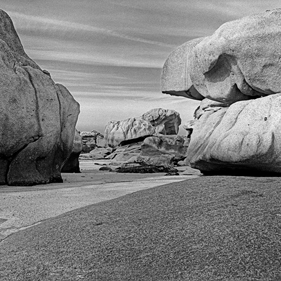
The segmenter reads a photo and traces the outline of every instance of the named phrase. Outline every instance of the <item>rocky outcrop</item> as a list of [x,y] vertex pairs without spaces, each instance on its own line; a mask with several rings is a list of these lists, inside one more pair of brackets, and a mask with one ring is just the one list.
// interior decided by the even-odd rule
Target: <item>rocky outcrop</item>
[[[196,95],[190,95],[194,98],[201,100],[203,96],[229,105],[234,102],[273,94],[281,92],[281,82],[280,78],[281,74],[280,62],[281,52],[280,46],[281,42],[280,36],[281,22],[281,9],[277,9],[260,14],[250,16],[234,21],[229,22],[224,24],[211,36],[186,43],[188,47],[188,52],[176,50],[172,57],[174,61],[170,64],[171,57],[165,65],[162,77],[162,91],[168,93],[173,94],[177,90],[187,90],[194,87],[201,96],[197,97]],[[170,72],[181,73],[187,86],[178,88],[171,87],[167,88],[165,74]],[[169,74],[170,78],[174,80],[175,74]],[[169,71],[165,68],[171,68]]]
[[0,139],[0,184],[19,185],[28,185],[62,181],[61,174],[61,169],[72,150],[76,122],[79,114],[79,105],[64,86],[54,83],[50,76],[46,71],[42,71],[40,67],[26,55],[10,18],[5,12],[0,10],[0,51],[1,55],[0,66],[0,93],[1,97],[0,108],[0,126],[1,130]]
[[180,115],[176,111],[172,110],[157,108],[158,109],[153,109],[144,114],[140,117],[132,118],[120,121],[112,121],[108,123],[105,129],[105,138],[107,146],[115,147],[123,141],[138,138],[144,136],[152,135],[157,133],[166,135],[177,134],[181,123]]
[[[187,163],[205,173],[219,174],[223,173],[232,174],[281,174],[280,122],[281,69],[280,59],[281,55],[281,41],[280,37],[281,23],[281,9],[277,9],[263,13],[250,16],[224,24],[209,37],[201,38],[190,41],[179,47],[169,56],[163,68],[162,77],[162,92],[174,95],[179,95],[203,101],[194,113],[194,119],[187,123],[185,128],[188,132],[189,143],[187,153]],[[202,96],[207,98],[202,100]]]
[[148,165],[163,166],[170,166],[179,161],[185,159],[187,150],[187,146],[185,146],[185,138],[175,135],[171,136],[163,135],[154,135],[156,136],[147,137],[144,141],[141,146],[141,152],[137,159],[137,162],[141,162]]
[[100,159],[104,159],[112,152],[112,148],[108,147],[96,147],[96,148],[92,150],[88,153],[85,153],[81,154],[80,158],[81,160]]
[[149,155],[149,154],[153,156],[154,153],[173,154],[177,159],[181,159],[186,157],[187,148],[188,147],[184,146],[185,142],[185,138],[181,136],[177,135],[155,135],[153,136],[147,137],[144,141],[141,147],[142,153],[144,156],[145,154]]
[[251,174],[260,175],[264,173],[271,174],[281,174],[281,94],[270,95],[270,96],[248,101],[240,101],[233,104],[229,107],[213,107],[214,110],[205,110],[194,123],[191,139],[187,152],[187,161],[193,167],[199,169],[206,174],[210,173],[215,174]]
[[159,135],[161,134],[147,137],[142,141],[136,141],[136,142],[118,146],[111,154],[106,157],[116,163],[138,163],[144,165],[162,166],[165,167],[173,166],[175,164],[179,161],[183,160],[186,156],[187,147],[185,145],[185,138],[175,135]]
[[141,146],[142,142],[134,142],[136,143],[127,144],[122,146],[118,146],[111,154],[106,157],[107,159],[111,159],[113,161],[111,162],[120,163],[129,163],[136,162],[137,159],[141,151]]
[[76,129],[75,132],[75,136],[74,138],[72,151],[70,155],[64,165],[61,171],[67,173],[80,173],[79,160],[79,156],[82,150],[82,138],[78,131]]
[[89,153],[89,152],[97,147],[105,147],[105,141],[104,136],[100,133],[94,130],[90,131],[92,132],[81,131],[80,134],[82,138],[82,153]]
[[230,104],[236,101],[245,100],[255,97],[269,95],[281,92],[281,83],[280,78],[281,74],[280,61],[281,52],[280,47],[281,41],[280,37],[281,21],[281,9],[278,9],[260,14],[250,16],[234,21],[226,23],[219,28],[213,35],[204,39],[195,46],[190,57],[191,79],[196,89],[204,96],[208,98]]

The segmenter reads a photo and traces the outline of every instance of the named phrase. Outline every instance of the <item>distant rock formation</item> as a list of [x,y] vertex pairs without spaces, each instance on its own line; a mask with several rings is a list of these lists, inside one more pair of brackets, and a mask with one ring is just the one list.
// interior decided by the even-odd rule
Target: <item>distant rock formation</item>
[[107,146],[115,147],[123,141],[138,138],[144,136],[152,135],[157,133],[166,135],[177,134],[181,123],[181,119],[179,113],[173,110],[164,109],[160,108],[156,108],[149,111],[144,114],[140,117],[132,118],[120,121],[112,121],[108,123],[105,129],[105,138]]
[[108,147],[96,147],[88,153],[85,153],[81,154],[80,159],[86,160],[95,159],[103,159],[107,156],[112,152],[112,148]]
[[187,151],[187,163],[207,174],[281,174],[281,147],[280,143],[281,105],[281,46],[280,32],[281,28],[281,9],[277,9],[263,13],[250,16],[224,24],[211,36],[190,41],[179,47],[170,55],[164,65],[162,73],[162,92],[174,95],[179,95],[203,101],[194,114],[194,119],[185,126],[190,140]]
[[114,149],[112,153],[107,156],[106,159],[110,159],[113,161],[111,162],[120,163],[129,163],[136,162],[138,157],[140,154],[141,150],[141,146],[142,142],[137,142],[128,144],[120,146],[119,146],[115,149]]
[[17,185],[26,185],[41,184],[53,182],[62,182],[61,169],[72,150],[76,124],[79,112],[79,105],[64,86],[54,83],[47,71],[44,71],[32,60],[25,53],[22,45],[11,20],[5,12],[0,9],[0,51],[1,55],[0,66],[1,70],[0,81],[1,86],[0,119],[0,184]]
[[186,158],[186,154],[187,148],[185,145],[185,138],[175,135],[161,135],[160,134],[156,135],[147,137],[143,140],[138,141],[138,139],[134,142],[118,146],[111,154],[105,158],[110,159],[114,162],[119,163],[137,163],[141,164],[146,165],[169,167]]
[[82,138],[78,131],[76,129],[75,132],[75,136],[73,144],[73,148],[71,153],[64,165],[61,171],[67,173],[80,173],[79,158],[79,156],[82,150]]
[[97,147],[105,147],[105,141],[104,136],[100,133],[94,130],[90,131],[92,132],[81,131],[80,134],[82,138],[82,153],[88,153]]
[[186,158],[187,146],[185,146],[185,140],[183,137],[175,135],[154,135],[156,136],[147,137],[144,141],[141,146],[141,152],[137,159],[137,162],[142,162],[148,165],[165,166],[170,166],[177,162]]

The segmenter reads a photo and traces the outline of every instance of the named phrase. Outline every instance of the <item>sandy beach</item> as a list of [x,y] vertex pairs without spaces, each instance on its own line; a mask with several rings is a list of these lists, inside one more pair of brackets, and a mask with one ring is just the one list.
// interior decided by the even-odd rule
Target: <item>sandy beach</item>
[[127,174],[104,171],[99,171],[99,168],[107,161],[81,161],[81,173],[75,174],[69,174],[65,173],[62,175],[64,183],[43,185],[19,187],[11,186],[2,186],[0,189],[0,240],[15,232],[37,224],[42,221],[85,206],[116,198],[127,194],[161,185],[185,180],[194,176],[190,175],[170,176],[165,176],[164,173],[150,174]]
[[281,215],[280,202],[280,177],[248,177],[220,176],[206,177],[202,176],[138,191],[113,199],[79,208],[52,218],[47,219],[38,224],[10,235],[0,243],[0,263],[1,281],[46,280],[104,280],[108,281],[145,280],[190,280],[194,281],[211,280],[279,280],[281,276],[280,265],[280,219]]

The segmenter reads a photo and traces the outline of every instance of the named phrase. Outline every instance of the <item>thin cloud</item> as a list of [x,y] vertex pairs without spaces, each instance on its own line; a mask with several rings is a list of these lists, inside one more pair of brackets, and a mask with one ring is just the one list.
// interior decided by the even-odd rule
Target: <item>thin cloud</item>
[[70,32],[77,31],[99,33],[136,42],[148,44],[155,45],[163,47],[167,47],[169,48],[174,46],[169,44],[168,44],[151,40],[149,40],[129,35],[123,33],[108,29],[96,27],[89,25],[71,22],[69,21],[64,21],[37,16],[22,14],[24,13],[14,12],[10,11],[9,14],[13,20],[18,22],[18,29],[21,30],[25,29],[29,30],[33,29],[37,30],[39,29],[44,31],[51,30],[59,30],[65,32]]

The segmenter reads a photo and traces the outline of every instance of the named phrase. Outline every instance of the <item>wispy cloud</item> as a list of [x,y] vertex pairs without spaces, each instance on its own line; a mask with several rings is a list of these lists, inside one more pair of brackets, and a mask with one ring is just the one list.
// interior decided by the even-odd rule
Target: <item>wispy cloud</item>
[[139,0],[58,0],[23,0],[19,1],[9,0],[1,0],[1,8],[8,12],[14,23],[28,55],[36,61],[43,68],[49,70],[55,81],[65,84],[81,105],[81,112],[78,125],[80,129],[89,129],[102,128],[111,118],[116,120],[140,115],[150,108],[157,107],[171,108],[180,112],[183,119],[189,119],[198,103],[187,99],[163,95],[160,91],[160,80],[161,68],[170,52],[176,47],[193,38],[210,35],[223,23],[246,15],[260,12],[280,6],[280,0],[251,0],[247,1],[239,0]]
[[29,15],[17,12],[13,12],[9,12],[10,16],[14,19],[14,21],[18,22],[18,29],[21,30],[25,29],[30,31],[31,30],[52,31],[56,31],[60,30],[62,32],[87,32],[100,33],[106,35],[124,39],[129,40],[136,42],[154,45],[165,47],[171,47],[172,45],[133,36],[112,30],[79,23],[48,18],[40,16]]

